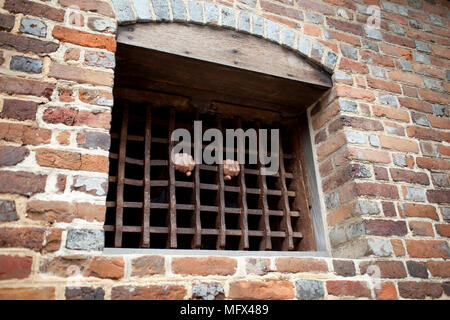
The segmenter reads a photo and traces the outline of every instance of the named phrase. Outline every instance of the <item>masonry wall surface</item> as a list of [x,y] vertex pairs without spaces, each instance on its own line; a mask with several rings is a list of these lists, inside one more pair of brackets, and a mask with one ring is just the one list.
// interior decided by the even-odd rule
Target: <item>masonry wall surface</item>
[[[443,0],[280,0],[205,1],[161,0],[50,0],[46,1],[0,0],[0,299],[212,299],[337,299],[448,299],[450,295],[450,174],[450,18],[450,2]],[[158,21],[209,24],[254,34],[292,49],[302,58],[310,59],[333,74],[334,86],[322,99],[308,110],[314,157],[318,172],[330,257],[245,256],[201,256],[166,254],[160,255],[103,253],[103,227],[108,179],[108,155],[115,59],[117,24],[152,23]],[[371,28],[371,22],[380,8],[380,28]]]

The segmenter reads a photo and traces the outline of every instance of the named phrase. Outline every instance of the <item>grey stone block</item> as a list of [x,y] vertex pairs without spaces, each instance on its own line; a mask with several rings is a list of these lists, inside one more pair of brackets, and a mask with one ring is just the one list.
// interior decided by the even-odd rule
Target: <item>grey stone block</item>
[[394,164],[398,166],[405,167],[406,165],[406,159],[404,155],[402,155],[398,154],[394,156]]
[[356,212],[362,215],[375,215],[380,213],[380,209],[377,203],[376,202],[361,200],[357,202],[356,202],[354,207],[355,211]]
[[13,56],[11,59],[10,65],[10,69],[13,70],[30,73],[41,73],[42,71],[42,61],[43,60],[26,57],[20,56]]
[[340,71],[336,71],[334,74],[335,80],[351,81],[353,80],[352,75],[345,73],[344,73]]
[[298,36],[298,43],[297,48],[299,52],[306,56],[310,55],[309,54],[310,40],[307,38],[303,36]]
[[235,11],[232,9],[226,7],[222,7],[221,9],[222,25],[222,26],[234,29],[236,24]]
[[205,9],[205,13],[206,23],[209,24],[218,24],[219,18],[219,9],[217,5],[212,3],[206,2],[204,2]]
[[442,211],[443,216],[444,220],[449,221],[450,221],[450,208],[445,207],[441,209]]
[[429,127],[430,125],[428,119],[426,115],[414,112],[412,112],[411,115],[412,121],[417,124],[420,125]]
[[333,192],[331,193],[325,197],[325,202],[327,209],[331,209],[336,208],[339,204],[338,194],[335,192]]
[[156,18],[157,21],[170,21],[170,17],[169,8],[167,0],[152,0],[152,3]]
[[440,82],[437,81],[433,79],[424,79],[424,83],[427,88],[434,91],[440,91],[442,90],[442,86],[441,86]]
[[105,150],[109,150],[110,144],[110,135],[106,133],[97,132],[91,131],[89,131],[85,133],[85,140],[83,144],[82,143],[82,147],[90,149],[97,149],[97,148]]
[[102,67],[107,68],[114,68],[115,66],[115,57],[113,53],[107,52],[86,51],[85,56],[85,63],[90,66]]
[[382,40],[382,36],[380,31],[378,29],[367,26],[364,27],[364,28],[366,36],[369,38],[377,40]]
[[138,19],[136,19],[140,22],[149,22],[153,20],[153,18],[149,5],[148,0],[131,0],[133,1],[133,5],[136,12]]
[[379,147],[380,145],[378,136],[376,135],[371,134],[370,136],[369,134],[369,142],[371,145],[375,147]]
[[383,78],[385,78],[386,77],[384,69],[378,66],[370,66],[371,73],[376,77]]
[[[322,16],[316,13],[310,11],[306,11],[306,21],[309,22],[317,24],[322,24],[324,20]],[[299,20],[303,20],[303,18]]]
[[413,71],[411,62],[406,60],[400,59],[398,61],[400,64],[402,70],[405,71],[411,72]]
[[252,17],[252,34],[262,37],[264,36],[264,20],[262,17],[253,15],[255,16]]
[[350,45],[345,44],[341,44],[340,47],[342,53],[345,57],[357,60],[358,58],[358,54],[357,49]]
[[15,202],[14,200],[10,200],[0,199],[0,222],[7,222],[19,220],[16,209]]
[[395,33],[399,35],[405,35],[405,31],[404,31],[403,27],[400,26],[396,24],[392,23],[390,23],[389,26],[390,30]]
[[191,0],[190,2],[189,0],[189,10],[190,20],[197,23],[203,23],[203,8],[201,2]]
[[428,47],[428,46],[425,42],[417,40],[415,40],[415,43],[417,50],[424,52],[431,53],[431,51]]
[[380,103],[386,105],[397,107],[398,106],[398,102],[396,97],[391,95],[383,95],[379,97]]
[[243,31],[250,33],[250,17],[248,13],[246,12],[242,12],[239,14],[238,23],[238,30]]
[[176,21],[186,21],[187,19],[187,15],[186,6],[184,2],[180,0],[170,0],[172,9],[173,19]]
[[266,18],[266,23],[267,39],[271,40],[278,43],[279,41],[279,35],[280,29],[278,24],[270,20],[267,20]]
[[383,239],[371,238],[369,239],[368,240],[368,245],[369,249],[372,253],[373,254],[380,257],[388,257],[392,255],[393,253],[393,249],[391,244],[389,240],[387,239]]
[[117,25],[115,21],[111,19],[107,18],[91,17],[89,17],[88,22],[88,26],[91,30],[101,32],[108,32],[114,34],[116,34],[115,33],[117,29]]
[[93,194],[98,196],[102,196],[106,195],[107,191],[108,182],[107,179],[88,177],[87,177],[78,176],[74,178],[74,182],[72,186],[73,191],[74,190],[79,190],[84,192]]
[[332,70],[336,67],[337,59],[338,58],[337,54],[331,51],[328,51],[326,57],[325,61],[325,65]]
[[324,46],[321,44],[317,42],[313,42],[311,50],[311,56],[315,58],[320,61],[321,61],[323,56],[324,50]]
[[407,200],[419,202],[425,202],[426,199],[425,194],[425,190],[422,188],[418,188],[406,186],[406,191],[405,200]]
[[222,298],[224,295],[224,290],[221,284],[216,282],[212,283],[200,283],[193,286],[192,289],[193,298],[195,299],[210,300],[214,300],[221,296]]
[[23,18],[21,22],[21,26],[19,30],[20,32],[29,34],[34,35],[40,37],[46,37],[47,31],[47,27],[45,23],[40,20],[27,18]]
[[346,133],[347,141],[350,143],[355,143],[362,144],[366,143],[366,139],[364,134],[360,132],[352,131],[347,131]]
[[418,52],[413,52],[414,61],[419,62],[426,64],[430,64],[430,62],[429,57],[423,54],[417,53]]
[[443,22],[441,18],[441,17],[434,15],[429,15],[430,21],[432,24],[440,26],[443,26]]
[[116,14],[117,18],[120,23],[132,23],[137,21],[137,18],[132,8],[131,4],[129,0],[110,0],[113,4]]
[[75,250],[96,251],[103,250],[104,244],[104,231],[95,229],[72,229],[68,231],[67,235],[66,248],[69,249]]
[[372,50],[376,52],[379,52],[379,49],[378,44],[372,41],[370,41],[366,39],[361,39],[363,49],[367,49]]
[[322,281],[317,280],[313,280],[301,279],[296,281],[296,287],[298,299],[304,300],[308,300],[319,299],[324,297],[324,287]]
[[282,36],[281,40],[282,44],[291,48],[294,48],[295,36],[295,34],[293,30],[286,28],[285,27],[282,31],[281,36]]
[[445,115],[445,109],[446,107],[442,105],[434,104],[432,105],[433,113],[433,114],[437,116],[444,117]]
[[357,237],[366,233],[364,223],[360,221],[356,222],[355,222],[348,225],[346,229],[346,233],[349,240],[350,239]]

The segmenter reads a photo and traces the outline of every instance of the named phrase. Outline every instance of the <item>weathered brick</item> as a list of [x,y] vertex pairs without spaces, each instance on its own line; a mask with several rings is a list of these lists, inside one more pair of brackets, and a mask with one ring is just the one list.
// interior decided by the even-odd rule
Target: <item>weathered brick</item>
[[407,229],[405,221],[396,221],[388,220],[374,219],[369,220],[364,220],[364,224],[367,234],[371,235],[382,236],[403,236],[407,234]]
[[113,103],[113,97],[111,93],[106,91],[98,90],[84,89],[80,89],[79,92],[79,97],[82,102],[89,104],[104,106],[108,106],[112,107]]
[[29,151],[28,148],[24,147],[6,146],[0,146],[0,165],[5,166],[12,166],[17,164],[21,162],[29,155]]
[[386,184],[382,184],[369,182],[357,183],[357,191],[358,195],[362,195],[374,197],[379,197],[391,199],[398,199],[399,198],[397,187],[394,185]]
[[411,217],[417,217],[428,218],[436,220],[439,220],[435,207],[428,205],[417,204],[409,203],[405,203],[399,206],[399,211],[401,212],[402,216]]
[[123,258],[115,257],[110,258],[106,257],[94,257],[90,262],[87,268],[85,269],[84,276],[91,277],[95,277],[105,279],[121,279],[124,275],[124,262]]
[[429,179],[427,174],[422,172],[417,172],[410,170],[405,170],[401,169],[391,168],[390,171],[391,176],[394,182],[395,181],[400,181],[407,182],[415,184],[429,185]]
[[14,26],[15,18],[13,15],[1,14],[0,15],[0,30],[2,30],[11,31]]
[[36,113],[39,103],[37,102],[21,100],[13,99],[5,99],[3,103],[3,109],[1,113],[1,117],[14,119],[21,120],[36,120]]
[[369,261],[367,262],[360,262],[359,267],[360,267],[360,271],[362,275],[366,274],[371,275],[374,267],[380,272],[379,276],[382,278],[403,278],[407,277],[405,267],[403,262],[397,261]]
[[318,148],[317,152],[318,160],[320,161],[322,160],[338,149],[346,143],[346,138],[344,133],[340,133],[330,138]]
[[373,88],[395,93],[402,93],[401,86],[397,84],[392,82],[388,82],[380,79],[372,78],[367,78],[367,82],[370,87]]
[[324,297],[324,287],[323,282],[316,280],[304,280],[303,279],[295,281],[297,294],[298,299],[303,300],[307,300],[320,299]]
[[30,195],[43,192],[45,191],[45,186],[47,178],[47,175],[36,174],[20,171],[0,171],[0,193],[12,193],[24,195]]
[[232,258],[222,257],[218,257],[194,258],[188,257],[178,258],[172,258],[172,271],[177,274],[194,275],[233,275],[236,271],[237,265],[237,261]]
[[67,7],[76,6],[85,11],[97,13],[110,17],[114,18],[115,16],[114,12],[112,8],[108,2],[96,0],[59,0],[59,4],[62,6]]
[[328,267],[326,261],[317,259],[309,258],[286,258],[276,258],[276,267],[279,272],[288,273],[313,272],[328,272]]
[[39,165],[47,167],[52,167],[64,169],[75,170],[79,170],[81,167],[81,154],[76,152],[48,149],[46,148],[36,149],[36,160]]
[[227,296],[231,299],[248,300],[258,299],[259,300],[271,300],[292,299],[294,296],[294,288],[291,282],[285,281],[270,280],[266,281],[238,281],[230,283],[229,296]]
[[410,117],[408,112],[404,110],[400,110],[400,109],[381,106],[376,105],[372,105],[372,110],[375,116],[380,117],[385,117],[390,119],[397,120],[405,122],[409,122]]
[[40,287],[38,288],[0,288],[0,299],[3,300],[55,300],[55,287]]
[[426,265],[432,276],[434,277],[449,278],[450,276],[450,261],[427,261]]
[[87,131],[85,132],[79,133],[77,136],[77,142],[79,147],[81,147],[89,149],[96,149],[109,150],[111,139],[109,134],[101,132]]
[[91,155],[82,155],[81,158],[81,165],[80,170],[88,171],[101,172],[107,173],[109,170],[109,158],[105,156]]
[[333,19],[334,18],[327,18],[327,24],[332,28],[343,31],[351,33],[357,35],[362,36],[362,29],[360,25],[358,24],[350,23],[345,21]]
[[450,239],[450,224],[439,224],[435,225],[437,233],[442,236],[445,237],[449,237]]
[[45,23],[40,20],[36,19],[24,18],[21,21],[21,25],[19,30],[20,32],[29,34],[45,38],[47,34],[47,27]]
[[84,287],[75,286],[73,287],[66,287],[65,290],[65,296],[66,300],[104,300],[105,292],[103,288],[99,287],[98,288]]
[[398,98],[399,102],[402,107],[404,107],[418,111],[428,113],[432,113],[432,107],[430,103],[420,100],[413,99],[407,98]]
[[83,31],[76,30],[61,26],[55,26],[52,34],[54,38],[59,40],[63,42],[67,42],[78,45],[88,47],[94,48],[105,49],[112,52],[116,52],[116,42],[114,38],[109,36],[102,35],[90,33]]
[[348,148],[349,152],[349,157],[353,158],[354,159],[365,160],[374,162],[379,163],[390,163],[391,161],[390,157],[388,153],[383,151],[370,149],[362,149],[350,147]]
[[4,255],[0,255],[0,280],[15,279],[24,279],[28,277],[31,273],[32,257],[26,256],[18,256]]
[[132,260],[132,271],[131,276],[139,277],[143,277],[150,276],[157,274],[163,274],[165,271],[165,266],[164,262],[165,260],[163,256],[144,256],[142,257],[136,258]]
[[398,239],[392,239],[390,240],[395,256],[400,257],[405,256],[406,253],[402,240]]
[[345,58],[341,58],[339,66],[340,71],[341,70],[346,70],[363,74],[367,74],[369,71],[367,65],[359,62],[354,61],[350,59]]
[[354,262],[350,260],[333,260],[333,266],[334,272],[338,275],[342,276],[349,277],[355,276],[355,269]]
[[80,176],[75,176],[73,179],[73,183],[71,187],[72,190],[83,192],[94,195],[101,196],[105,196],[107,192],[108,188],[108,183],[107,179],[103,178],[86,177]]
[[370,290],[366,282],[357,281],[339,280],[330,280],[326,282],[327,291],[329,295],[338,296],[343,296],[364,297],[370,297],[371,295]]
[[40,260],[39,271],[40,273],[63,278],[67,278],[75,276],[82,276],[88,265],[90,261],[89,258],[78,258],[62,256],[53,257],[49,256],[45,256]]
[[421,127],[413,126],[408,126],[407,129],[407,133],[409,137],[414,137],[423,140],[431,140],[440,142],[442,139],[439,131],[431,129]]
[[29,95],[48,98],[49,99],[55,88],[55,84],[47,82],[34,80],[25,79],[2,76],[0,79],[0,91],[8,94],[12,94]]
[[434,233],[432,225],[430,222],[418,221],[408,221],[409,228],[414,236],[434,236]]
[[25,248],[34,250],[38,250],[42,249],[43,242],[44,238],[44,229],[31,227],[27,228],[22,228],[2,227],[0,230],[0,248]]
[[85,54],[85,64],[91,66],[101,67],[108,68],[114,68],[115,66],[115,59],[114,54],[107,52],[86,51]]
[[89,221],[104,221],[105,211],[105,207],[101,205],[97,205],[89,203],[77,202],[55,201],[32,200],[27,203],[27,212],[31,219],[47,221],[51,223],[58,222],[70,222],[77,218]]
[[421,168],[423,168],[431,170],[450,170],[450,161],[444,159],[432,158],[417,157],[416,160],[417,165]]
[[33,73],[41,73],[43,64],[42,60],[27,57],[19,56],[15,56],[11,57],[10,65],[10,69],[13,70],[22,72]]
[[41,17],[59,22],[63,22],[64,18],[65,10],[59,9],[54,8],[49,6],[34,2],[26,0],[5,0],[3,8],[13,13],[22,13],[26,15],[30,15],[34,16]]
[[160,285],[138,286],[116,286],[112,288],[111,295],[111,300],[183,300],[187,293],[186,287],[179,285],[166,284],[168,285]]
[[383,282],[385,283],[381,283],[381,287],[377,288],[374,289],[376,296],[377,300],[394,300],[398,299],[397,295],[397,291],[394,284],[391,282]]
[[45,252],[54,252],[59,250],[61,245],[62,235],[62,229],[51,228],[53,229],[48,229],[46,232],[45,242],[45,246],[44,248]]
[[380,135],[379,136],[380,143],[383,148],[396,150],[398,151],[409,152],[418,153],[419,151],[419,146],[417,142],[412,140],[390,136]]
[[58,79],[73,81],[80,83],[85,83],[104,86],[108,86],[112,87],[114,75],[111,73],[97,70],[85,69],[73,66],[64,65],[56,63],[52,63],[50,67],[49,76]]
[[407,261],[406,263],[409,274],[413,277],[421,278],[425,279],[428,278],[428,273],[426,264],[424,262],[416,261]]
[[405,240],[408,254],[414,258],[450,258],[450,249],[446,241],[436,240]]
[[434,203],[450,203],[450,194],[449,190],[428,190],[426,191],[427,199],[428,201]]
[[434,298],[439,298],[442,294],[443,290],[441,284],[438,283],[424,282],[404,281],[406,282],[399,282],[398,285],[399,292],[401,297],[409,299],[423,299],[427,296]]
[[17,214],[16,206],[14,200],[0,199],[0,222],[7,222],[19,220],[19,216]]
[[347,87],[337,86],[336,88],[336,92],[338,96],[365,100],[371,102],[375,100],[375,96],[373,92],[369,90],[358,88]]

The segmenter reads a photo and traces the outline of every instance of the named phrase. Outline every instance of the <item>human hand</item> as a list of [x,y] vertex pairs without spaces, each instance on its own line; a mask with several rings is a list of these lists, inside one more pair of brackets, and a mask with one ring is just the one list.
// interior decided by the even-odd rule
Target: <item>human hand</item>
[[240,165],[238,161],[226,159],[224,162],[224,172],[225,180],[231,180],[233,176],[235,176],[239,175],[240,171]]
[[191,172],[194,168],[195,166],[194,158],[193,160],[192,156],[186,153],[177,153],[173,155],[173,161],[175,168],[175,170],[185,173],[188,178],[191,174]]

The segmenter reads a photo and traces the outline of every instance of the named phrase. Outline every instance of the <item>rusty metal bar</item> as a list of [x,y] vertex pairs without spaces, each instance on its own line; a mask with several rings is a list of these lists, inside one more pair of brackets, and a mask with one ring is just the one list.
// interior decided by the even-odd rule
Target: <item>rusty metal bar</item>
[[[200,191],[200,166],[196,165],[194,169],[194,181],[193,185],[194,189],[193,191],[194,213],[192,218],[192,222],[194,226],[195,230],[194,236],[192,242],[192,247],[197,249],[201,247],[201,236],[202,234],[201,221],[200,206],[201,208]],[[196,108],[195,115],[195,119],[199,121],[199,112]]]
[[126,149],[127,139],[128,125],[129,103],[130,102],[126,101],[124,106],[124,110],[122,120],[119,151],[118,165],[117,178],[116,201],[115,233],[114,240],[114,246],[118,248],[122,247],[123,219],[123,214],[124,202],[123,197],[125,174],[125,167]]
[[[218,186],[218,193],[216,199],[218,210],[218,214],[216,222],[216,227],[219,231],[216,247],[218,249],[224,249],[226,244],[226,240],[225,209],[225,198],[224,173],[223,164],[218,164],[218,169],[216,177]],[[217,119],[217,129],[222,132],[222,120],[218,114]],[[223,157],[223,154],[221,152],[220,157]]]
[[171,156],[172,150],[174,146],[174,141],[171,141],[171,137],[172,133],[175,129],[175,108],[170,108],[169,131],[169,136],[168,134],[169,142],[169,197],[168,223],[168,233],[169,231],[168,240],[168,248],[177,248],[177,236],[176,205],[175,182],[175,170],[173,161],[171,160]]
[[143,248],[150,248],[150,218],[151,186],[150,176],[151,160],[151,119],[152,121],[151,112],[151,106],[147,104],[146,113],[146,118],[144,138],[144,175],[143,184],[144,188],[143,193],[144,193],[143,202],[144,202],[142,216],[142,226],[141,241],[140,246]]
[[[249,248],[248,225],[248,218],[247,193],[247,189],[245,179],[245,173],[244,164],[240,163],[239,186],[240,193],[239,194],[239,198],[241,205],[240,226],[241,230],[241,234],[239,246],[239,250],[246,250]],[[240,118],[236,118],[235,122],[237,129],[242,129],[242,122]]]
[[[267,189],[266,176],[262,174],[262,165],[260,159],[259,160],[260,154],[260,147],[258,144],[258,168],[259,172],[258,179],[258,183],[260,191],[259,204],[263,214],[260,224],[260,229],[263,229],[264,233],[260,245],[260,250],[272,250],[271,235],[269,214],[269,209],[267,199]],[[259,121],[255,121],[255,128],[258,132],[261,126]]]

